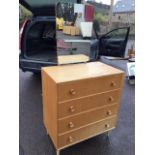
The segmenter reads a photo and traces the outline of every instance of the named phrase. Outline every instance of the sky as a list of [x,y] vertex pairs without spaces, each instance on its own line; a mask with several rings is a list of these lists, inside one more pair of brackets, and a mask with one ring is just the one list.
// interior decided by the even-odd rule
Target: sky
[[[96,2],[102,2],[104,4],[110,4],[111,0],[96,0]],[[114,0],[114,4],[118,1],[120,0]]]

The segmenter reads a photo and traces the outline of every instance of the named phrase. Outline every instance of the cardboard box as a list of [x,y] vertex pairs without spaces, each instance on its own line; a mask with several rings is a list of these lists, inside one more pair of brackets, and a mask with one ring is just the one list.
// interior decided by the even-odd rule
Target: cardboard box
[[64,26],[63,33],[66,34],[71,34],[70,29],[71,26]]
[[79,28],[78,28],[74,26],[64,26],[63,33],[66,34],[74,36],[76,35],[80,35],[80,31]]
[[63,34],[66,30],[66,26],[64,26],[63,30]]
[[76,27],[76,35],[80,35],[80,29]]
[[72,27],[70,28],[71,32],[71,35],[74,36],[76,35],[76,27]]

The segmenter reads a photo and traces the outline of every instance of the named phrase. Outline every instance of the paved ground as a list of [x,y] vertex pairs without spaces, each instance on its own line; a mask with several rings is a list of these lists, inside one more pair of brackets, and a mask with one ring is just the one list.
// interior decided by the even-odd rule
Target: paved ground
[[[41,78],[32,74],[28,72],[25,73],[20,70],[19,74],[20,80],[20,96],[19,103],[20,117],[19,119],[20,123],[20,152],[24,152],[25,155],[55,155],[54,148],[49,138],[46,134],[46,131],[43,124],[42,113],[41,85]],[[110,137],[110,143],[106,140],[106,136],[103,134],[99,136],[95,137],[83,142],[66,149],[62,150],[61,155],[134,155],[135,149],[135,134],[134,130],[135,126],[135,104],[134,106],[135,98],[135,91],[134,86],[129,85],[126,79],[124,81],[124,87],[121,102],[121,104],[117,128],[111,132]],[[125,70],[126,68],[126,62],[122,60],[109,61],[102,58],[102,61],[122,69]]]
[[[72,48],[76,48],[76,50],[73,50],[73,53],[76,54],[82,54],[89,55],[90,47],[90,43],[84,43],[81,42],[77,43],[72,43],[72,46],[71,43],[65,43],[68,47]],[[70,40],[68,39],[75,40],[83,40],[82,36],[74,36],[63,34],[62,31],[57,31],[57,38],[60,39],[67,40],[65,39]],[[70,50],[58,49],[58,55],[63,55],[68,54],[66,55],[70,54]]]

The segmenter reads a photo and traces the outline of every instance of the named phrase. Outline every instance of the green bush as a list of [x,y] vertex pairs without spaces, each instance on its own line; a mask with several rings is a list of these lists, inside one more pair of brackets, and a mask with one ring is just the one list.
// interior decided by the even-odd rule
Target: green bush
[[103,22],[107,21],[107,16],[102,14],[103,13],[95,13],[95,20],[99,22],[99,23],[103,23]]
[[19,24],[20,24],[26,19],[28,19],[32,17],[32,13],[24,7],[21,5],[20,6],[19,10],[20,8],[19,12],[20,10],[19,15]]

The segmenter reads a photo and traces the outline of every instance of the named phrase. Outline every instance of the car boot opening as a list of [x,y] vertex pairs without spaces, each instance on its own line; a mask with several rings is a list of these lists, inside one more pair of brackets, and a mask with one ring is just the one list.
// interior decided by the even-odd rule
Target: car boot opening
[[32,59],[45,61],[49,61],[56,62],[57,57],[56,44],[55,24],[55,22],[52,23],[51,21],[45,22],[45,21],[43,22],[37,22],[33,25],[31,27],[28,32],[28,34],[26,40],[26,48],[25,55],[30,58]]

